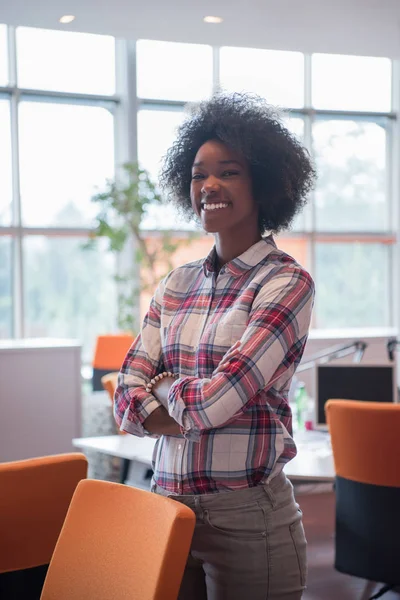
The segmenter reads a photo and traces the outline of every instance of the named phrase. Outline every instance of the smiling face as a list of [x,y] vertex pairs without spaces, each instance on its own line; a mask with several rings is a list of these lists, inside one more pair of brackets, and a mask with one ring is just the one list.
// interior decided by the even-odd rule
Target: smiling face
[[252,190],[252,182],[248,162],[244,157],[218,140],[209,140],[199,148],[193,163],[190,194],[193,209],[200,218],[204,230],[210,233],[221,233],[225,231],[241,234],[247,232],[253,234],[258,231],[258,211]]

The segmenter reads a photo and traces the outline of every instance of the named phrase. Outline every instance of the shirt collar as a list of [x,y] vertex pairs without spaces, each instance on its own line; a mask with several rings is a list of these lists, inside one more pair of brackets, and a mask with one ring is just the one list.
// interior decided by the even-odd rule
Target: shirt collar
[[[272,235],[269,235],[256,243],[239,256],[224,265],[220,272],[228,272],[234,277],[238,277],[258,264],[272,252],[277,248]],[[207,277],[212,273],[216,271],[216,249],[214,245],[210,252],[203,262],[203,268],[205,276]]]

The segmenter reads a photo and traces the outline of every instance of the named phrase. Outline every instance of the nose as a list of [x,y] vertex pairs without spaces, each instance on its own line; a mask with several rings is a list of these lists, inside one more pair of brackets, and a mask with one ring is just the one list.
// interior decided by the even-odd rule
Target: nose
[[216,177],[211,176],[209,177],[203,181],[203,185],[201,189],[201,192],[203,196],[208,196],[216,193],[220,190],[220,186],[218,181]]

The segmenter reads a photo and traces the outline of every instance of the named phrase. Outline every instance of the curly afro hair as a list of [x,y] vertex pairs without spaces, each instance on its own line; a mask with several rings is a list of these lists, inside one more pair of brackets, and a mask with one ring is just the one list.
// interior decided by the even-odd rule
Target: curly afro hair
[[192,164],[199,148],[207,141],[213,139],[219,140],[242,154],[249,162],[255,200],[259,207],[259,227],[262,234],[269,232],[278,232],[289,227],[294,217],[304,206],[315,179],[315,172],[308,152],[282,123],[280,114],[263,99],[252,94],[236,93],[230,94],[218,93],[209,100],[201,103],[192,109],[191,113],[178,130],[178,137],[165,156],[160,178],[161,187],[185,217],[193,218],[190,194]]

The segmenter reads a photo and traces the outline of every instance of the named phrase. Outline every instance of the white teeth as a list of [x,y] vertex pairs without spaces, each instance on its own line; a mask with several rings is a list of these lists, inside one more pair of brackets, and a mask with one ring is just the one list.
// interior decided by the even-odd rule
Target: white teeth
[[216,204],[212,203],[214,204],[204,204],[202,208],[205,210],[212,210],[226,208],[229,206],[228,203],[220,203]]

